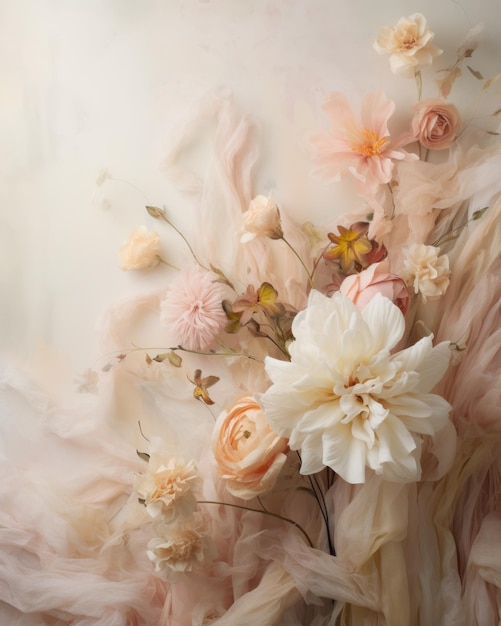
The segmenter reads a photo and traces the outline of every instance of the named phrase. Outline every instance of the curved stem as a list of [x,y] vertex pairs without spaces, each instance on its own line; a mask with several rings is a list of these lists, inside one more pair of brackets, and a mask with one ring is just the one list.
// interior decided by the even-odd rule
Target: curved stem
[[108,357],[125,355],[129,353],[141,351],[170,351],[174,352],[179,351],[206,356],[244,357],[254,361],[262,363],[262,360],[247,353],[243,352],[227,351],[229,352],[205,351],[190,349],[184,347],[180,345],[176,346],[168,347],[163,346],[159,347],[141,347],[135,346],[132,348],[120,351],[115,351],[104,355],[99,358],[108,358]]
[[157,255],[157,260],[158,258],[159,263],[163,264],[175,270],[180,271],[180,268],[176,267],[178,266],[175,266],[164,259],[159,255]]
[[306,266],[304,262],[297,252],[294,248],[283,235],[280,238],[289,248],[293,253],[299,261],[304,269],[307,275],[309,283],[311,288],[313,288],[313,284],[312,275]]
[[226,506],[243,510],[259,513],[270,516],[293,525],[301,532],[306,539],[310,547],[315,548],[311,540],[305,530],[295,521],[280,515],[267,510],[268,509],[257,509],[241,505],[236,504],[217,501],[205,500],[198,500],[197,503],[200,504],[212,504]]
[[415,70],[414,75],[416,83],[418,98],[418,103],[421,99],[422,95],[422,78],[421,71],[419,70]]
[[168,219],[164,213],[161,213],[160,217],[181,237],[187,246],[195,261],[199,266],[208,271],[211,271],[207,267],[202,264],[196,255],[191,245],[185,235]]
[[391,182],[387,184],[389,190],[392,203],[392,213],[390,219],[393,219],[395,216],[396,207],[395,206],[395,201],[392,187]]

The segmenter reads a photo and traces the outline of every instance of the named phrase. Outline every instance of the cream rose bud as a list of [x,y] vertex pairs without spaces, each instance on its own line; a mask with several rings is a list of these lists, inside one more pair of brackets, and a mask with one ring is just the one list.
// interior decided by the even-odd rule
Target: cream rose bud
[[428,99],[422,101],[415,106],[415,114],[412,121],[412,131],[414,135],[423,146],[432,150],[438,150],[448,148],[454,141],[462,125],[460,114],[457,108],[441,99]]
[[350,275],[344,279],[340,287],[340,291],[356,304],[359,309],[363,309],[378,292],[396,304],[405,316],[409,307],[410,299],[409,293],[406,285],[403,279],[396,275],[389,272],[389,265],[386,260],[381,262],[372,264],[368,268],[357,274]]
[[220,414],[215,425],[212,444],[214,456],[221,476],[226,482],[226,487],[230,493],[242,499],[249,500],[267,491],[273,487],[280,471],[286,460],[287,440],[278,436],[271,428],[261,407],[252,396],[243,396],[231,407]]
[[406,252],[406,256],[404,262],[404,277],[409,285],[413,287],[415,294],[420,293],[424,301],[436,299],[445,293],[450,281],[449,258],[445,255],[439,256],[439,249],[434,246],[429,246],[422,244],[413,244]]
[[160,249],[160,241],[158,233],[148,230],[145,226],[141,226],[134,229],[130,234],[119,250],[120,268],[125,271],[135,269],[143,269],[155,267],[159,263]]
[[269,197],[258,195],[251,202],[248,209],[243,215],[243,221],[241,242],[247,242],[257,237],[268,237],[274,239],[280,239],[283,235],[279,210],[274,201]]
[[435,35],[429,30],[426,20],[423,15],[416,13],[407,18],[401,18],[394,27],[387,26],[382,29],[374,46],[379,54],[390,53],[390,67],[392,72],[408,78],[412,78],[419,66],[430,65],[435,57],[443,52],[431,42]]

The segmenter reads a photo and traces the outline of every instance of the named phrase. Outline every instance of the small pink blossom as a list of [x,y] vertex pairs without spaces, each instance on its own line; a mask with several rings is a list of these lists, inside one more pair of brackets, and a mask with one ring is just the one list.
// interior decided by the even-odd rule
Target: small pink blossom
[[446,103],[443,99],[433,98],[422,101],[415,106],[415,114],[412,121],[412,130],[414,135],[424,147],[432,150],[436,150],[448,148],[454,141],[461,127],[461,118],[458,110],[454,105]]
[[330,133],[317,133],[312,139],[315,155],[316,173],[328,180],[339,180],[349,174],[354,177],[358,190],[367,194],[374,193],[378,187],[391,181],[394,164],[394,160],[414,160],[418,157],[403,150],[402,146],[413,140],[409,134],[401,136],[396,142],[391,141],[388,126],[388,121],[395,109],[394,103],[386,98],[382,91],[366,94],[362,103],[360,120],[356,118],[346,98],[341,94],[333,93],[323,107],[329,117],[331,126]]
[[177,342],[185,348],[192,350],[206,350],[212,347],[217,336],[224,328],[227,322],[227,318],[222,306],[224,292],[221,284],[217,282],[217,274],[195,266],[181,272],[172,283],[168,293],[160,305],[161,311],[161,323],[170,330],[175,337]]
[[354,274],[346,277],[340,287],[340,292],[349,297],[352,301],[359,309],[363,309],[377,293],[380,293],[397,305],[401,312],[405,315],[409,307],[410,301],[409,293],[406,285],[402,278],[389,272],[389,265],[387,260],[373,264],[358,274]]

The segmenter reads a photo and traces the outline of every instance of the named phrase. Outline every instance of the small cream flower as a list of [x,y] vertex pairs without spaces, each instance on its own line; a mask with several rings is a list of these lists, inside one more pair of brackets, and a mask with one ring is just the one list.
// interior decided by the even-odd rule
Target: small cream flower
[[271,197],[266,197],[262,195],[257,195],[251,202],[248,209],[243,215],[243,221],[241,242],[245,243],[257,237],[268,237],[272,239],[280,239],[283,235],[281,224],[279,209]]
[[441,54],[441,50],[431,43],[434,36],[430,31],[423,15],[416,13],[407,18],[401,18],[394,27],[387,26],[382,29],[374,45],[377,52],[381,54],[390,53],[390,67],[392,72],[410,78],[414,77],[416,70],[421,66],[430,65],[435,57]]
[[442,377],[449,363],[450,352],[448,341],[433,347],[431,337],[426,337],[410,347],[399,352],[392,352],[404,333],[405,323],[402,313],[390,300],[377,293],[361,311],[347,297],[338,292],[329,298],[314,290],[310,294],[308,306],[295,317],[292,327],[295,340],[290,347],[291,363],[267,357],[264,366],[273,383],[261,398],[268,421],[278,434],[289,439],[289,448],[302,451],[301,474],[317,473],[327,465],[349,483],[364,483],[367,467],[386,479],[399,482],[418,481],[421,473],[420,462],[421,434],[432,435],[446,425],[451,407],[441,396],[429,393]]
[[156,572],[165,569],[179,573],[193,570],[208,563],[214,559],[216,552],[214,544],[208,534],[207,522],[201,514],[195,513],[181,524],[175,524],[161,525],[158,529],[160,535],[150,540],[147,546],[147,556],[154,563]]
[[193,462],[185,463],[178,459],[170,458],[162,462],[157,455],[151,455],[149,465],[148,472],[140,475],[136,478],[134,487],[140,499],[144,501],[148,514],[155,519],[162,512],[168,519],[185,516],[192,513],[196,507],[196,498],[194,491],[200,480]]
[[413,287],[415,294],[420,293],[424,301],[436,299],[443,295],[447,289],[450,281],[449,258],[445,255],[439,256],[439,249],[434,246],[427,246],[423,244],[413,244],[408,248],[404,262],[404,278],[407,282],[407,284]]
[[155,267],[159,263],[160,247],[160,241],[158,233],[154,231],[150,231],[144,226],[140,226],[133,230],[119,250],[120,268],[125,271],[135,269],[143,269]]

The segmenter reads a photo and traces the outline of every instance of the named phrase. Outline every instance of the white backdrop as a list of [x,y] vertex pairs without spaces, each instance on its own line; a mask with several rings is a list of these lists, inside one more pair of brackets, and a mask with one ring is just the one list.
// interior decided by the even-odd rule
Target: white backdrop
[[[119,271],[116,251],[132,227],[148,222],[143,194],[130,185],[112,181],[99,188],[94,183],[103,169],[139,188],[153,204],[172,204],[174,196],[159,165],[174,130],[182,124],[190,107],[206,92],[220,85],[231,88],[240,109],[253,115],[261,127],[263,159],[256,173],[256,193],[275,188],[292,209],[308,203],[313,211],[329,202],[335,211],[337,193],[331,188],[316,190],[308,179],[309,164],[300,145],[305,132],[323,123],[320,107],[326,93],[338,90],[356,96],[382,86],[396,100],[415,100],[415,84],[389,74],[387,58],[377,55],[371,46],[381,27],[419,10],[426,16],[438,46],[447,50],[436,66],[449,65],[468,28],[481,21],[486,25],[481,44],[471,64],[488,76],[501,70],[501,14],[497,0],[262,0],[0,0],[0,73],[2,77],[0,135],[0,241],[1,351],[20,359],[27,358],[41,340],[71,359],[76,370],[86,367],[99,350],[95,343],[95,328],[103,310],[113,301],[160,279],[158,273],[140,277]],[[182,206],[175,206],[181,222],[187,219]],[[464,77],[465,94],[474,77]]]

